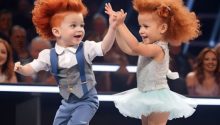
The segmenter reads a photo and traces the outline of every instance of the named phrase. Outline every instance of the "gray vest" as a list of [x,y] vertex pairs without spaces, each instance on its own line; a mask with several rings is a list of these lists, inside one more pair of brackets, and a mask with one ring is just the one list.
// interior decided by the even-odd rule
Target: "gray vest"
[[91,67],[92,66],[87,63],[85,63],[85,70],[86,78],[87,82],[86,83],[82,83],[80,77],[80,75],[78,65],[72,66],[71,68],[65,69],[59,69],[58,71],[59,87],[61,96],[65,99],[68,99],[70,94],[71,93],[72,93],[79,98],[81,98],[85,93],[84,93],[82,88],[82,84],[86,84],[86,85],[89,91],[90,90],[96,85],[96,82],[94,74]]
[[[55,49],[51,49],[50,57],[51,63],[51,71],[55,77],[58,83],[60,91],[61,96],[65,99],[68,100],[69,97],[71,93],[72,93],[79,98],[83,97],[83,95],[87,94],[96,84],[96,82],[94,74],[92,70],[92,66],[88,63],[85,60],[84,54],[83,51],[83,43],[80,44],[81,47],[78,48],[76,56],[80,58],[77,58],[77,61],[81,63],[75,65],[70,68],[62,68],[58,69],[58,65],[57,63],[58,59]],[[80,71],[84,71],[86,73],[81,73],[86,75],[85,76],[86,79],[82,78],[87,82],[83,82],[83,84],[80,77],[80,73]],[[83,64],[83,63],[85,64],[80,66],[79,64]],[[80,68],[81,68],[85,70],[79,70]],[[81,75],[82,76],[84,76],[85,75]]]

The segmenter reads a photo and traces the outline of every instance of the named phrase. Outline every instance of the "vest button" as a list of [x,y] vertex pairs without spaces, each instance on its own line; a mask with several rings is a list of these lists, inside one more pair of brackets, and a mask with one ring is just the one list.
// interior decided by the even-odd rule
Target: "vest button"
[[73,91],[73,87],[68,87],[68,92],[72,93],[71,92]]

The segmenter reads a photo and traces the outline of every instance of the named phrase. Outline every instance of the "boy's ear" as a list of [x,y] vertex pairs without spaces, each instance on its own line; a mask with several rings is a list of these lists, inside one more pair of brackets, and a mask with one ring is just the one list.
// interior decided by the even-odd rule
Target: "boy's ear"
[[53,35],[56,37],[60,37],[60,32],[58,28],[57,27],[53,27],[52,30]]
[[162,34],[166,32],[168,28],[168,25],[165,23],[163,23],[160,28],[160,33],[162,33]]

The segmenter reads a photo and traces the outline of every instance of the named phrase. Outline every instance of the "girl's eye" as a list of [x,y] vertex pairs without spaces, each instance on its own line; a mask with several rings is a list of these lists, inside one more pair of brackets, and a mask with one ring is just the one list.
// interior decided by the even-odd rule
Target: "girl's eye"
[[79,25],[82,27],[83,27],[86,25],[84,24]]
[[72,24],[71,27],[76,27],[76,25],[74,24]]
[[150,26],[144,25],[139,25],[139,28],[148,28]]
[[144,25],[143,26],[143,27],[148,28],[150,26]]

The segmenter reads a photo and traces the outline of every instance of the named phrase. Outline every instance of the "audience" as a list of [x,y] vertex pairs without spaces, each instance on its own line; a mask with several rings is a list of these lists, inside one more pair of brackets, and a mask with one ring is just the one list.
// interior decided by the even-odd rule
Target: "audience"
[[[55,85],[55,79],[47,72],[43,71],[31,77],[21,76],[11,71],[11,65],[13,68],[13,62],[20,61],[23,65],[37,58],[40,51],[44,49],[49,49],[52,47],[51,42],[45,42],[45,40],[37,36],[31,18],[31,12],[34,1],[25,0],[11,1],[1,2],[8,6],[3,8],[3,4],[0,10],[0,59],[1,69],[0,82],[19,82],[39,84]],[[190,96],[220,96],[219,82],[220,80],[219,74],[220,68],[219,64],[220,60],[220,43],[216,45],[215,50],[206,48],[198,56],[197,61],[183,54],[182,55],[181,47],[176,47],[170,46],[171,62],[170,67],[172,71],[177,71],[180,75],[180,79],[174,80],[169,80],[168,78],[170,88],[177,93],[187,94],[187,89]],[[97,87],[99,91],[105,92],[122,91],[134,87],[136,78],[135,73],[129,73],[125,66],[130,65],[136,65],[137,61],[136,57],[129,56],[122,53],[118,49],[117,44],[115,44],[111,51],[109,51],[105,57],[99,57],[94,60],[94,64],[102,64],[119,65],[119,70],[115,72],[95,72],[96,78],[98,83]],[[101,14],[97,6],[103,3],[95,4],[89,1],[85,1],[85,3],[90,5],[90,13],[87,17],[87,22],[93,22],[86,26],[88,32],[86,34],[85,38],[94,41],[101,41],[108,27],[108,22],[104,15]]]
[[[18,61],[22,63],[20,64],[25,64],[31,61],[32,60],[29,53],[27,47],[27,43],[28,45],[27,41],[26,37],[27,37],[26,31],[23,27],[16,25],[12,27],[12,30],[10,38],[10,43],[12,47],[13,53],[13,59],[16,63]],[[31,83],[32,79],[31,77],[27,76],[23,76],[17,73],[16,73],[18,80],[18,82]]]
[[0,83],[17,83],[17,79],[14,71],[13,70],[14,65],[12,55],[12,50],[10,46],[7,41],[6,41],[1,38],[0,39]]
[[[39,52],[40,52],[45,49],[50,49],[52,47],[51,42],[46,40],[39,36],[38,36],[34,38],[33,38],[29,47],[29,51],[32,59],[37,59],[39,54]],[[51,74],[49,71],[39,71],[39,72],[32,76],[32,83],[37,84],[56,85],[56,83],[55,79]]]
[[[219,62],[220,60],[220,43],[218,43],[215,47],[216,52],[217,52]],[[220,72],[220,69],[219,70]]]
[[0,36],[4,39],[8,41],[9,40],[12,24],[12,13],[8,10],[0,10]]
[[219,67],[219,61],[217,58],[217,53],[214,49],[208,48],[204,48],[199,54],[196,61],[196,65],[195,69],[191,72],[187,74],[186,79],[187,86],[189,95],[192,96],[201,96],[210,97],[219,96],[220,94],[220,90],[219,86],[220,84]]

